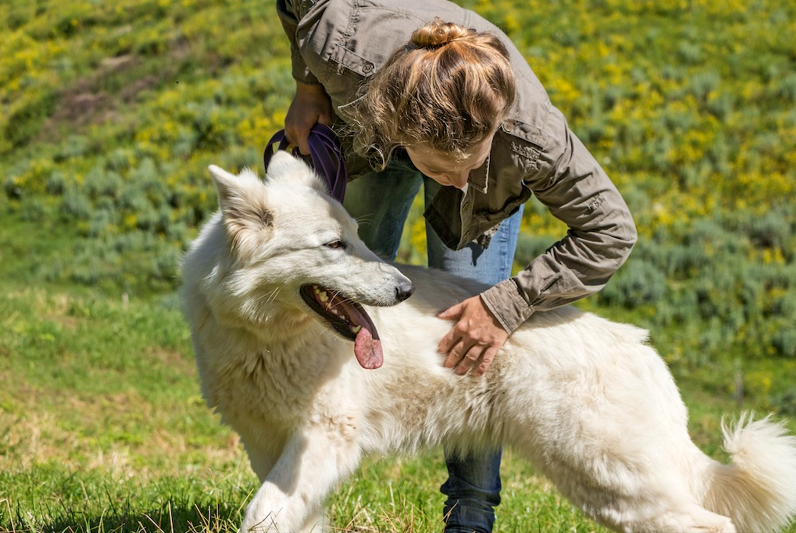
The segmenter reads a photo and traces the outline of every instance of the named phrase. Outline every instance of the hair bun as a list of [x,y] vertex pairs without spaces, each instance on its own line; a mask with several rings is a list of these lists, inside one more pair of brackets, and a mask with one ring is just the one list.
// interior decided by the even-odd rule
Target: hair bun
[[415,31],[412,35],[411,42],[420,47],[439,47],[461,38],[471,35],[476,32],[463,26],[449,22],[445,22],[437,16],[433,22],[429,23]]

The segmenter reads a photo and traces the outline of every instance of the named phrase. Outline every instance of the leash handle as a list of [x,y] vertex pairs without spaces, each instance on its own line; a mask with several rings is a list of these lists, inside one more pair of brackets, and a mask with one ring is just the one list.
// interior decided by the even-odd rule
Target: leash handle
[[[313,166],[316,172],[325,179],[330,193],[337,201],[342,202],[345,195],[348,176],[341,145],[336,135],[328,126],[316,123],[313,127],[308,138],[308,142],[310,149],[309,157],[301,154],[297,146],[292,151],[292,155],[303,159]],[[284,130],[280,130],[272,137],[266,145],[263,156],[266,171],[275,152],[272,146],[277,145],[277,150],[287,150],[290,144],[285,135]]]

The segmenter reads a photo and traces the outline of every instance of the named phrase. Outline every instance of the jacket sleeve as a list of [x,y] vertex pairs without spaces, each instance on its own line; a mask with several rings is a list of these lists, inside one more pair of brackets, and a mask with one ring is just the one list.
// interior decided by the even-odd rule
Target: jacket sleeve
[[536,311],[546,311],[570,303],[599,291],[626,260],[637,238],[636,229],[627,205],[610,179],[581,142],[569,129],[565,119],[558,109],[552,106],[545,130],[550,134],[538,161],[538,172],[524,180],[541,202],[547,206],[552,214],[567,224],[569,228],[566,236],[552,246],[516,276],[498,284],[481,294],[482,300],[510,334]]
[[277,12],[283,28],[290,41],[292,69],[292,76],[298,82],[312,85],[319,84],[318,79],[310,72],[299,51],[297,36],[298,24],[298,19],[292,7],[294,0],[277,0],[276,4]]

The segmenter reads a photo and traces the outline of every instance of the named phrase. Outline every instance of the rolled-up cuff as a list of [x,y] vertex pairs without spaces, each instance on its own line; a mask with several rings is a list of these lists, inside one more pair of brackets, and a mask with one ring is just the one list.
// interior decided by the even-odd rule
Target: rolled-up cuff
[[510,334],[514,331],[533,314],[534,308],[524,298],[517,283],[513,277],[499,283],[480,294],[481,300],[493,314],[504,329]]
[[292,72],[292,77],[298,82],[309,85],[320,85],[320,83],[316,76],[311,73],[300,54],[295,50],[291,50]]

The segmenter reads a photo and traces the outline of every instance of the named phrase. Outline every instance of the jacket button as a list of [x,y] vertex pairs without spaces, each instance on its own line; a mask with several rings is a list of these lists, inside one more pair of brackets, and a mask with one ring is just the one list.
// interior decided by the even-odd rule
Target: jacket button
[[368,74],[372,72],[374,68],[373,64],[369,63],[365,63],[362,68],[363,72],[367,74]]

